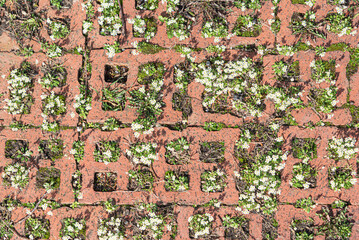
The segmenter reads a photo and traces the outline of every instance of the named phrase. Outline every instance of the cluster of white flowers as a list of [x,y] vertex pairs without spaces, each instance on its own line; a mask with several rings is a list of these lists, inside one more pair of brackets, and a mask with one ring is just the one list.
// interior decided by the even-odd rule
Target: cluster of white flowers
[[73,106],[80,115],[82,115],[82,117],[84,117],[83,114],[84,114],[92,109],[91,104],[91,96],[86,97],[84,94],[80,93],[80,94],[75,96],[75,104],[74,102]]
[[58,95],[53,92],[55,91],[51,91],[50,95],[43,94],[40,96],[43,101],[43,112],[47,115],[58,115],[62,114],[66,112],[66,104],[65,97],[62,95]]
[[239,60],[226,62],[220,58],[211,59],[198,64],[196,69],[192,69],[195,73],[195,80],[205,86],[205,95],[202,104],[204,108],[211,108],[215,103],[217,99],[229,94],[234,95],[241,95],[246,93],[251,96],[251,101],[246,101],[239,98],[232,98],[232,106],[234,110],[241,111],[251,114],[253,116],[261,116],[261,110],[256,106],[263,103],[264,98],[261,93],[267,86],[259,85],[256,83],[258,76],[258,69],[251,58],[245,57]]
[[312,177],[316,177],[317,173],[308,163],[309,158],[307,158],[303,160],[303,163],[295,164],[293,167],[293,177],[289,183],[292,187],[299,188],[307,189],[311,187],[315,187],[317,181],[313,182],[309,181]]
[[122,25],[122,21],[119,14],[120,10],[119,2],[115,0],[100,0],[101,4],[98,10],[101,14],[98,18],[98,22],[101,28],[100,33],[100,34],[105,35],[117,36],[121,33]]
[[313,7],[316,2],[316,0],[307,0],[305,3],[305,5],[310,6],[308,7]]
[[[179,151],[181,150],[182,151],[188,150],[190,147],[190,145],[186,138],[182,137],[183,138],[180,138],[175,141],[173,141],[166,145],[166,150],[172,152]],[[179,148],[180,150],[178,150]]]
[[107,54],[108,58],[113,58],[114,57],[116,52],[115,51],[115,47],[111,46],[110,45],[107,49],[106,56]]
[[[141,76],[138,81],[148,86],[148,91],[144,85],[138,89],[131,91],[129,100],[131,104],[130,107],[138,109],[139,116],[136,120],[132,122],[131,127],[134,132],[135,137],[139,137],[141,133],[144,134],[150,134],[154,131],[154,127],[156,123],[158,115],[160,115],[162,111],[162,95],[160,92],[163,86],[163,75],[166,69],[162,63],[150,62],[141,66],[140,65],[139,76]],[[145,79],[152,76],[150,83],[145,80]]]
[[137,226],[141,231],[149,231],[149,233],[153,239],[160,239],[162,236],[164,232],[163,230],[165,223],[163,220],[163,219],[162,215],[157,215],[157,214],[153,212],[149,212],[147,216],[142,218],[138,221]]
[[127,19],[128,22],[133,25],[134,36],[137,37],[143,37],[148,40],[155,36],[157,29],[156,23],[153,21],[156,21],[152,18],[143,18],[139,15],[135,15],[137,16],[133,19]]
[[155,143],[147,143],[141,142],[136,144],[130,146],[130,147],[131,148],[126,150],[127,156],[132,160],[134,164],[143,164],[149,166],[151,165],[154,160],[158,160],[157,153],[156,155],[156,150],[157,144]]
[[329,173],[329,184],[330,188],[336,191],[340,191],[343,188],[347,189],[351,188],[355,183],[356,185],[357,180],[355,177],[357,173],[356,172],[351,170],[351,167],[346,168],[334,167],[333,167],[328,169]]
[[49,86],[49,87],[51,86],[51,82],[49,78],[50,77],[43,77],[45,78],[40,78],[38,79],[38,83],[42,85],[44,87]]
[[280,194],[279,188],[281,183],[280,174],[285,165],[285,161],[288,153],[282,154],[279,150],[272,153],[268,153],[266,157],[240,172],[235,172],[235,176],[240,180],[246,182],[246,186],[241,192],[239,198],[239,207],[236,209],[247,215],[250,211],[264,212],[271,213],[275,211],[277,205],[276,200],[276,196]]
[[75,104],[74,102],[73,107],[76,109],[82,107],[83,107],[88,111],[92,109],[91,104],[92,103],[88,101],[83,94],[80,94],[75,96]]
[[186,76],[184,74],[185,72],[181,70],[181,69],[176,66],[175,67],[174,77],[176,81],[176,83],[175,83],[177,88],[182,89],[186,89],[188,83],[185,82],[186,78]]
[[337,14],[335,14],[329,15],[329,24],[326,26],[328,31],[334,32],[334,33],[338,34],[339,38],[345,35],[351,35],[353,36],[357,34],[357,30],[353,30],[352,23],[352,19],[343,12],[347,7],[348,6],[337,6],[336,8]]
[[97,143],[97,144],[94,154],[95,161],[105,163],[106,165],[110,163],[111,162],[117,162],[120,155],[120,150],[118,147],[118,143],[115,141],[108,141],[102,140]]
[[79,239],[77,240],[84,239],[85,237],[83,233],[84,231],[82,230],[86,230],[85,221],[86,220],[78,220],[71,218],[65,218],[63,224],[60,234],[62,240],[72,240]]
[[82,173],[78,170],[76,170],[72,175],[72,185],[74,193],[74,196],[78,198],[78,199],[82,199],[83,197],[81,190],[82,185],[81,184],[81,180],[80,180]]
[[[294,71],[297,75],[299,72],[299,61],[296,61],[292,63],[285,61],[281,60],[274,63],[272,67],[276,76],[277,76],[277,79],[281,80],[286,81],[290,80],[292,82],[297,78],[300,76],[296,75],[293,74]],[[298,70],[294,68],[296,68],[297,66]]]
[[196,56],[193,57],[191,54],[193,51],[194,50],[190,48],[183,45],[176,45],[180,47],[179,48],[175,50],[180,53],[181,53],[181,57],[187,57],[190,61],[194,62],[196,58]]
[[58,57],[62,55],[62,49],[61,47],[56,45],[57,44],[53,44],[48,48],[47,49],[46,55],[51,58],[53,58]]
[[337,96],[337,87],[335,86],[330,86],[330,87],[323,89],[317,89],[318,93],[317,102],[318,110],[322,111],[324,113],[331,113],[334,109],[334,108],[339,101],[340,100],[336,100]]
[[356,139],[350,137],[344,138],[346,139],[333,137],[333,138],[329,140],[328,145],[327,152],[328,150],[328,157],[333,159],[338,160],[344,159],[349,160],[353,158],[359,150],[359,148],[355,147],[356,141]]
[[310,68],[311,67],[313,72],[312,77],[317,83],[328,82],[332,85],[333,85],[336,83],[335,72],[334,73],[332,69],[327,69],[325,66],[325,61],[319,60],[315,61],[314,59],[310,64]]
[[180,3],[180,0],[162,0],[162,4],[165,4],[166,2],[166,11],[167,13],[171,13],[175,12],[176,8],[177,10],[177,5],[181,4]]
[[158,8],[158,0],[145,0],[140,3],[138,2],[136,5],[136,9],[143,10],[154,10]]
[[197,239],[197,238],[201,237],[205,237],[206,235],[210,234],[210,230],[212,225],[212,223],[214,220],[213,216],[207,213],[203,214],[197,214],[189,217],[188,221],[189,223],[189,229],[193,231],[194,236],[193,237]]
[[236,140],[236,146],[239,148],[244,149],[248,149],[250,147],[249,143],[250,143],[252,138],[250,133],[248,129],[246,129],[241,135],[241,136],[237,142]]
[[206,50],[206,51],[210,53],[214,52],[217,53],[221,53],[225,51],[226,51],[227,47],[224,45],[211,45],[207,47]]
[[277,44],[276,49],[278,52],[278,54],[288,56],[293,56],[295,52],[295,48],[292,46],[284,46],[278,45]]
[[99,227],[97,231],[97,234],[99,238],[99,240],[123,240],[125,239],[125,235],[123,231],[120,230],[124,228],[124,224],[120,218],[111,216],[113,217],[106,219],[100,220]]
[[159,17],[160,22],[161,21],[166,22],[167,34],[169,38],[176,37],[181,41],[186,39],[190,37],[191,22],[187,19],[181,15],[177,15],[175,16],[166,18],[164,17]]
[[202,191],[207,192],[221,192],[226,186],[227,185],[225,179],[226,181],[227,176],[226,176],[225,172],[218,168],[219,169],[208,171],[206,171],[201,174],[201,187]]
[[29,216],[26,220],[25,225],[25,229],[28,229],[28,234],[29,234],[28,238],[32,240],[35,239],[44,238],[47,236],[49,236],[49,222],[48,220],[42,221],[43,219],[38,218],[34,218],[30,216],[29,215],[31,214],[31,210],[29,214],[28,212],[28,216]]
[[188,175],[181,173],[178,174],[173,171],[167,171],[165,174],[165,181],[166,181],[165,185],[165,189],[168,191],[187,191],[189,188],[189,180]]
[[82,4],[82,9],[83,11],[88,9],[92,8],[92,0],[87,0],[86,3],[82,3],[81,6]]
[[135,15],[137,16],[133,19],[127,19],[129,23],[134,25],[133,28],[133,30],[141,34],[143,34],[145,32],[146,28],[146,23],[144,19],[142,19],[140,15]]
[[90,31],[92,30],[93,22],[85,20],[83,22],[83,34],[85,35]]
[[46,23],[48,24],[50,32],[51,32],[50,38],[54,41],[54,40],[67,37],[70,31],[66,25],[67,24],[62,23],[58,21],[53,21],[49,18],[48,17]]
[[11,71],[10,76],[8,82],[9,86],[8,87],[10,94],[10,99],[4,99],[7,104],[4,108],[11,114],[15,115],[16,114],[25,114],[30,112],[29,106],[32,102],[32,98],[31,94],[32,88],[32,81],[26,74],[22,73],[17,69]]
[[46,131],[49,131],[54,132],[59,130],[60,126],[59,122],[57,121],[48,121],[47,117],[49,117],[45,114],[41,114],[43,118],[43,124],[42,122],[41,128]]
[[272,100],[275,104],[275,107],[281,111],[284,111],[289,107],[293,105],[297,104],[301,102],[300,97],[301,94],[302,96],[302,93],[294,94],[294,96],[289,96],[284,93],[282,88],[277,88],[279,89],[273,89],[268,93],[267,98]]
[[4,173],[3,171],[2,175],[4,182],[4,184],[16,188],[23,188],[28,184],[29,180],[29,170],[24,166],[19,163],[15,163],[9,165],[4,168]]
[[215,37],[215,42],[217,42],[221,39],[219,38],[223,38],[227,37],[228,33],[228,28],[226,19],[219,18],[213,19],[215,20],[205,22],[205,23],[202,28],[202,36],[205,38]]

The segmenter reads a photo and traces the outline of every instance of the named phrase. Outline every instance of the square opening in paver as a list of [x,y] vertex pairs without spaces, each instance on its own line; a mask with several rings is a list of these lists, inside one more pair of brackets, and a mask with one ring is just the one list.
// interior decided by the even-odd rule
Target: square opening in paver
[[186,61],[181,63],[174,66],[174,72],[173,76],[174,82],[176,86],[176,90],[172,98],[172,105],[173,109],[177,111],[181,111],[182,113],[183,118],[187,118],[191,115],[193,111],[191,102],[191,98],[188,94],[188,87],[189,83],[193,81],[194,76],[193,75],[191,63],[188,61]]
[[111,83],[111,86],[106,87],[102,89],[102,95],[101,99],[102,105],[102,110],[107,111],[122,111],[125,109],[126,101],[126,91],[119,85],[112,85]]
[[298,12],[294,12],[291,18],[291,20],[289,24],[289,27],[292,31],[292,35],[300,36],[304,37],[321,38],[325,40],[326,36],[325,32],[321,26],[322,21],[316,21],[316,17],[314,12],[309,10],[304,13]]
[[[193,21],[188,17],[184,16],[185,12],[184,14],[181,10],[181,14],[174,14],[168,17],[159,17],[159,20],[166,23],[166,30],[167,36],[170,40],[174,37],[175,37],[181,41],[186,39],[190,37],[193,24]],[[180,7],[180,8],[184,9],[187,7],[181,6]]]
[[190,162],[190,144],[186,138],[182,137],[180,138],[172,141],[166,145],[166,152],[165,154],[166,162],[172,165],[175,165],[186,164]]
[[346,35],[350,35],[354,36],[358,33],[353,24],[353,19],[355,16],[353,9],[348,9],[345,14],[341,13],[335,13],[331,12],[327,15],[325,19],[327,22],[326,28],[328,31],[340,36]]
[[311,219],[307,220],[297,219],[293,219],[290,227],[291,233],[291,240],[304,239],[314,239],[315,235],[315,228],[314,221]]
[[109,192],[116,191],[117,189],[117,173],[109,172],[96,172],[94,178],[94,190],[96,191],[105,192]]
[[139,165],[151,166],[151,165],[155,160],[159,160],[156,151],[157,145],[156,143],[146,142],[138,142],[130,145],[130,149],[126,150],[126,154],[128,159],[132,161],[134,164]]
[[58,189],[60,186],[60,180],[61,172],[59,169],[52,167],[42,167],[44,168],[39,168],[39,169],[36,174],[36,185],[38,188],[53,189]]
[[311,69],[311,77],[314,81],[318,83],[327,82],[331,84],[335,84],[336,78],[336,60],[332,59],[328,61],[320,60],[313,60],[310,65]]
[[218,168],[218,169],[211,170],[205,171],[201,174],[201,190],[204,192],[223,192],[225,187],[227,186],[226,179],[227,177],[224,171]]
[[184,118],[186,118],[191,115],[193,111],[192,109],[191,98],[188,94],[187,91],[179,90],[181,91],[176,91],[173,95],[172,101],[173,105],[172,104],[173,109],[177,111],[181,111]]
[[48,219],[30,217],[26,219],[25,224],[25,236],[29,238],[30,239],[49,239],[50,235],[50,223]]
[[117,162],[121,154],[120,148],[119,147],[119,143],[115,141],[108,141],[102,140],[98,142],[97,142],[95,146],[94,157],[95,161],[98,162],[103,162],[107,164],[111,162]]
[[176,218],[177,214],[174,209],[174,205],[170,204],[156,204],[145,202],[147,203],[140,203],[133,213],[133,226],[134,224],[132,239],[146,239],[150,240],[159,239],[167,239],[170,235],[172,240],[176,237],[178,222],[176,221],[177,217]]
[[17,163],[10,164],[4,167],[4,171],[2,172],[3,184],[3,185],[21,189],[26,187],[28,185],[29,181],[29,170],[27,166],[22,163],[16,162]]
[[167,171],[165,174],[165,187],[166,191],[185,191],[189,190],[189,176],[188,172],[172,171]]
[[71,239],[85,240],[86,238],[86,221],[85,219],[65,218],[61,220],[62,225],[59,236],[60,234],[61,239]]
[[[38,73],[35,66],[31,65],[28,61],[23,61],[20,66],[20,68],[16,68],[11,71],[8,80],[9,98],[5,107],[8,113],[13,114],[30,114],[31,108],[34,102],[33,94],[34,86],[34,79],[36,74]],[[24,35],[27,33],[23,33]]]
[[347,206],[343,206],[343,208],[337,209],[333,209],[333,206],[329,205],[329,206],[323,205],[321,210],[316,213],[320,218],[323,223],[318,226],[318,235],[325,235],[325,239],[350,239],[352,234],[352,229],[354,225],[355,221],[353,218],[352,213],[348,213],[348,209]]
[[150,84],[155,81],[161,81],[166,71],[165,66],[163,63],[159,62],[148,62],[139,66],[138,73],[138,80],[137,78],[138,83],[143,84]]
[[63,157],[63,153],[64,147],[63,140],[59,139],[49,139],[47,140],[40,140],[39,149],[40,157],[43,159],[49,159],[54,160],[59,159]]
[[336,161],[343,160],[349,160],[355,157],[357,154],[359,150],[356,146],[356,139],[351,137],[342,138],[332,137],[334,138],[328,140],[327,155],[328,158],[333,159]]
[[309,107],[313,107],[316,111],[324,113],[332,113],[335,108],[336,110],[336,105],[339,101],[337,99],[338,89],[337,87],[332,85],[333,86],[331,86],[327,88],[311,88],[309,94],[308,98],[309,100],[308,105]]
[[136,3],[135,8],[138,10],[156,10],[158,8],[159,0],[136,0],[135,3]]
[[154,176],[152,172],[148,169],[147,168],[143,168],[139,170],[130,170],[128,171],[129,181],[128,186],[128,190],[133,191],[148,191],[152,189],[153,187],[154,180]]
[[228,23],[225,18],[217,16],[213,18],[209,17],[207,17],[203,23],[202,28],[201,34],[203,38],[209,38],[213,37],[218,38],[223,38],[227,36],[228,34]]
[[249,220],[243,216],[235,216],[228,215],[224,216],[223,221],[222,223],[225,228],[225,235],[226,239],[247,240],[249,237]]
[[202,142],[200,146],[200,161],[207,163],[219,163],[224,161],[225,160],[224,155],[225,149],[224,142]]
[[315,188],[317,184],[317,180],[316,179],[317,175],[317,171],[313,168],[307,163],[298,163],[293,166],[293,170],[292,174],[293,176],[290,182],[290,185],[295,188],[306,189],[311,188]]
[[28,141],[24,140],[7,140],[5,143],[5,157],[19,161],[28,161],[31,153],[29,150],[29,145]]
[[298,82],[300,79],[300,72],[299,61],[285,61],[281,60],[274,63],[272,67],[277,80],[279,81],[292,82]]
[[157,26],[156,19],[152,17],[142,17],[138,15],[133,19],[129,20],[130,23],[133,24],[133,33],[134,37],[139,38],[144,38],[148,40],[152,38],[156,35],[157,31]]
[[112,216],[107,218],[101,219],[99,219],[98,226],[97,234],[99,239],[104,239],[102,240],[111,239],[114,237],[114,240],[117,239],[125,239],[126,225],[127,227],[126,222],[123,218],[116,215],[117,216]]
[[273,215],[264,215],[262,219],[262,237],[264,240],[277,239],[278,235],[278,225],[279,225],[277,221]]
[[332,190],[339,191],[343,189],[349,189],[354,186],[355,183],[357,182],[356,175],[357,174],[353,167],[349,165],[348,165],[344,167],[330,167],[328,170],[328,176],[329,186]]
[[189,234],[190,238],[194,239],[192,238],[198,239],[196,238],[208,239],[207,237],[212,234],[213,229],[212,229],[214,218],[211,214],[207,213],[199,213],[189,217],[188,222]]
[[51,89],[55,87],[61,87],[65,86],[67,78],[67,71],[65,67],[60,63],[54,61],[50,61],[42,65],[41,69],[44,75],[39,81],[42,87],[46,88]]
[[55,94],[52,90],[50,94],[45,94],[41,95],[41,96],[43,102],[42,103],[43,113],[47,115],[49,115],[56,116],[65,114],[67,110],[66,105],[66,99],[65,95],[57,94]]
[[[100,35],[107,36],[116,36],[121,35],[124,26],[121,17],[121,13],[122,5],[119,1],[115,1],[103,0],[102,1],[98,1],[99,3],[98,12],[98,23],[100,27],[99,30]],[[90,21],[85,21],[89,24],[88,25],[85,32],[83,33],[86,33],[92,29],[92,22]],[[90,6],[92,6],[91,3]]]
[[104,75],[105,82],[110,83],[120,83],[124,84],[127,82],[129,69],[127,66],[121,65],[105,65],[105,77]]
[[316,142],[317,140],[313,138],[294,138],[292,142],[292,145],[293,157],[301,159],[307,159],[311,160],[317,158],[317,147]]
[[70,33],[70,28],[69,19],[47,18],[46,25],[47,31],[50,36],[51,39],[54,40],[59,39],[63,39],[67,37]]
[[308,214],[316,205],[316,204],[312,197],[311,196],[307,198],[302,198],[297,200],[294,205],[295,208],[300,208],[307,212]]
[[262,22],[257,16],[253,15],[243,15],[238,17],[235,27],[233,29],[233,33],[238,36],[243,37],[258,37],[260,34],[262,30]]

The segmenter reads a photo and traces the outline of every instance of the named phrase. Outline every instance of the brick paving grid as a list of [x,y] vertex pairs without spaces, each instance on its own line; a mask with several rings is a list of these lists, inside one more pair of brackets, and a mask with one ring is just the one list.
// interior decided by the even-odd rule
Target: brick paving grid
[[[164,127],[157,128],[151,137],[140,137],[140,140],[159,143],[157,150],[159,160],[152,165],[159,179],[152,192],[134,192],[127,189],[128,178],[126,172],[134,166],[123,154],[128,147],[128,139],[134,140],[133,132],[128,128],[110,132],[103,132],[99,130],[87,130],[80,135],[76,130],[78,116],[73,106],[75,96],[79,94],[77,78],[78,71],[82,64],[82,57],[68,54],[61,58],[69,74],[66,90],[67,96],[67,113],[61,119],[61,124],[73,130],[61,130],[57,136],[65,142],[64,157],[55,161],[54,166],[61,169],[61,187],[49,195],[48,199],[56,200],[62,204],[71,204],[74,200],[71,184],[71,175],[76,169],[75,161],[69,152],[74,141],[78,139],[85,141],[85,158],[78,166],[83,176],[82,199],[78,200],[85,205],[74,210],[64,207],[53,211],[54,216],[45,215],[51,225],[51,239],[57,239],[62,217],[85,217],[88,226],[87,235],[88,239],[96,239],[97,220],[108,215],[100,206],[91,206],[110,197],[115,199],[117,204],[134,204],[140,201],[159,203],[177,203],[176,213],[179,226],[179,233],[176,239],[188,239],[188,218],[195,211],[192,204],[203,204],[213,198],[218,198],[226,206],[220,209],[204,209],[215,215],[215,223],[214,228],[221,240],[225,234],[219,218],[228,213],[236,213],[235,208],[238,198],[238,192],[235,187],[234,172],[239,169],[234,156],[234,145],[241,133],[240,129],[229,128],[214,132],[208,132],[200,128],[208,121],[216,121],[231,125],[237,125],[250,120],[236,117],[228,114],[213,114],[204,112],[199,98],[204,88],[201,84],[193,82],[189,85],[188,92],[192,100],[193,114],[188,118],[189,127],[182,132],[174,131]],[[354,216],[355,224],[352,231],[351,239],[358,239],[359,226],[356,222],[359,216],[358,205],[358,186],[337,193],[329,188],[327,177],[327,170],[329,166],[344,164],[326,158],[327,140],[334,136],[351,136],[358,140],[358,130],[343,130],[342,126],[352,121],[349,109],[335,109],[333,117],[325,120],[335,125],[331,127],[317,127],[312,130],[296,127],[282,128],[279,135],[285,138],[284,150],[290,150],[290,143],[293,137],[321,139],[318,146],[318,157],[312,161],[311,165],[319,169],[316,188],[307,190],[293,189],[289,184],[293,165],[300,161],[290,155],[282,175],[280,203],[276,217],[279,223],[279,239],[290,239],[290,228],[287,219],[314,217],[316,222],[321,222],[314,214],[323,204],[329,204],[338,199],[349,201],[352,205],[349,210]],[[105,43],[113,43],[118,38],[100,36],[97,20],[90,35],[88,44],[93,48],[90,54],[93,70],[88,86],[100,92],[103,86],[104,64],[123,64],[129,67],[128,85],[135,83],[138,69],[141,64],[151,61],[162,61],[166,66],[164,97],[165,107],[158,124],[174,124],[182,119],[180,112],[173,110],[171,102],[175,87],[173,80],[173,66],[183,61],[180,55],[173,50],[166,50],[154,55],[131,55],[131,42],[142,39],[132,37],[132,27],[127,23],[127,35],[122,47],[128,49],[109,60],[102,48]],[[34,155],[38,156],[38,140],[53,136],[38,129],[13,132],[7,126],[15,119],[36,126],[41,126],[41,87],[36,80],[33,94],[35,101],[30,114],[23,116],[12,116],[1,109],[1,130],[0,149],[1,169],[12,161],[4,157],[5,141],[11,139],[27,140]],[[214,163],[204,163],[199,161],[199,143],[205,141],[225,141],[225,159],[224,170],[228,176],[225,191],[217,193],[203,193],[200,187],[200,175],[203,171],[218,166]],[[294,44],[297,40],[287,28],[290,16],[285,12],[304,12],[310,8],[306,6],[294,5],[285,0],[279,4],[279,17],[282,21],[282,27],[276,38],[266,26],[258,37],[252,38],[235,37],[225,42],[228,47],[244,44],[266,45],[273,48],[276,44],[289,45]],[[337,87],[342,90],[337,96],[337,108],[346,103],[349,87],[349,100],[358,106],[359,77],[358,72],[347,80],[345,72],[349,59],[349,52],[334,51],[322,58],[323,60],[334,59],[339,66],[336,70],[337,74]],[[184,166],[175,166],[166,164],[164,144],[183,136],[191,140],[191,163]],[[85,37],[79,34],[84,17],[80,8],[82,1],[78,1],[71,10],[65,10],[61,12],[50,10],[48,14],[55,17],[70,17],[72,34],[62,45],[66,48],[85,45]],[[88,118],[88,122],[102,122],[112,116],[125,123],[131,123],[136,117],[135,110],[127,108],[121,112],[110,112],[102,111],[98,94],[94,90],[92,105]],[[96,142],[103,138],[118,141],[122,154],[116,163],[105,164],[94,162],[93,153]],[[158,24],[158,35],[150,41],[165,47],[171,47],[178,43],[205,47],[213,43],[213,38],[203,39],[200,35],[200,23],[193,28],[191,38],[181,42],[177,40],[160,37],[165,35],[165,24]],[[182,193],[167,192],[164,187],[164,171],[180,168],[190,174],[190,190]],[[119,190],[114,192],[102,193],[93,191],[93,180],[94,172],[117,172]],[[25,58],[0,49],[0,71],[1,81],[0,92],[5,93],[7,88],[5,80],[13,67],[18,67]],[[19,200],[26,202],[34,202],[42,196],[45,190],[36,189],[35,184],[36,168],[51,165],[51,160],[38,159],[39,165],[30,172],[30,184],[21,192],[16,193]],[[314,51],[298,51],[291,59],[300,61],[300,71],[303,82],[298,84],[309,90],[310,74],[310,63],[315,57]],[[274,85],[272,65],[274,62],[289,57],[277,55],[268,55],[263,58],[264,72],[263,82]],[[287,204],[311,195],[319,205],[308,214]],[[124,11],[127,17],[133,18],[136,14],[149,14],[155,16],[166,10],[161,3],[156,11],[134,11],[134,1],[124,0]],[[356,47],[358,35],[339,38],[328,32],[329,37],[314,44],[320,45],[343,42]],[[251,239],[261,239],[261,216],[257,214],[249,214]],[[320,120],[308,109],[292,111],[294,116],[298,116],[297,121],[300,125]],[[270,18],[272,3],[267,1],[258,14],[265,21]],[[29,60],[37,66],[48,59],[43,53],[35,53]],[[319,10],[319,18],[323,18],[332,7],[318,0],[315,6],[325,6]],[[14,189],[2,185],[1,179],[0,200],[13,193]],[[235,10],[228,18],[230,30],[234,25],[235,19],[240,15],[248,13]],[[25,215],[25,208],[16,208],[13,220],[20,219]],[[227,50],[224,55],[229,59],[244,53],[237,50]],[[259,120],[263,122],[269,119],[273,113],[273,107],[269,106],[264,115]],[[199,63],[210,55],[203,52],[193,54]],[[47,6],[49,1],[40,0],[40,8]],[[5,94],[0,100],[0,108],[4,107]],[[81,16],[74,19],[72,11],[79,12]],[[356,168],[356,160],[352,159],[348,162]],[[36,210],[35,215],[42,216],[42,210]],[[39,49],[38,43],[33,43],[34,49]],[[326,88],[325,83],[316,87]],[[75,117],[70,117],[69,113],[75,113]],[[23,226],[19,226],[18,231],[22,231]],[[261,56],[250,56],[255,59]],[[353,22],[359,22],[357,17]]]

